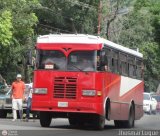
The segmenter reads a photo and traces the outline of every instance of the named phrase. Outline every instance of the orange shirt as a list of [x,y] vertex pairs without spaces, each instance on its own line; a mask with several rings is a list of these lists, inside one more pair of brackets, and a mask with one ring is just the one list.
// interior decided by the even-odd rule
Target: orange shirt
[[25,87],[25,85],[23,81],[18,81],[20,82],[16,81],[12,83],[12,97],[15,99],[23,99]]

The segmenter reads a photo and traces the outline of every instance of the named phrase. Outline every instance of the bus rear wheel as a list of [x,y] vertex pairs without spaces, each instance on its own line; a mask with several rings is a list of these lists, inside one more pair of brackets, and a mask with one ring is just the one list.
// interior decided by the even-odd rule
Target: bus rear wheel
[[119,128],[124,128],[122,127],[126,128],[130,128],[134,127],[135,119],[135,111],[132,105],[130,108],[130,110],[128,120],[115,120],[114,122],[115,126]]
[[130,108],[129,117],[127,121],[124,121],[124,125],[126,128],[130,128],[134,127],[135,119],[135,111],[133,107],[133,104]]
[[114,120],[115,127],[120,128],[124,127],[123,126],[123,121],[119,120]]
[[47,112],[40,112],[40,123],[42,127],[49,127],[51,123],[52,118],[50,114]]

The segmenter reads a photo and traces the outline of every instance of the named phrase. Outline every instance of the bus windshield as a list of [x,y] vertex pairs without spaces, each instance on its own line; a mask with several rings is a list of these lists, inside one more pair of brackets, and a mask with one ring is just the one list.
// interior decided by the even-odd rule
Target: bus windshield
[[69,55],[68,60],[67,70],[70,71],[95,71],[96,69],[96,51],[73,51],[75,52],[71,52]]
[[60,70],[65,70],[66,64],[66,58],[64,54],[60,51],[54,50],[38,50],[37,55],[37,61],[36,65],[37,63],[36,67],[39,69],[45,69]]
[[74,51],[70,53],[67,59],[66,58],[65,54],[60,51],[56,50],[38,50],[37,55],[37,61],[36,65],[37,69],[48,69],[64,71],[95,71],[96,69],[96,51]]

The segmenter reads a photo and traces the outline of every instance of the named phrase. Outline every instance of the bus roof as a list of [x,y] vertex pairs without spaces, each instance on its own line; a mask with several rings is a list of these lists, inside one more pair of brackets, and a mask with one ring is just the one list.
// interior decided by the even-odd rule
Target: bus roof
[[121,51],[131,54],[135,56],[137,56],[141,58],[143,57],[143,54],[139,52],[132,49],[130,49],[121,45],[117,44],[105,39],[98,36],[89,35],[81,34],[51,34],[47,35],[39,36],[37,39],[37,43],[65,43],[86,44],[100,44],[104,45],[104,44],[108,46],[109,47],[120,50]]

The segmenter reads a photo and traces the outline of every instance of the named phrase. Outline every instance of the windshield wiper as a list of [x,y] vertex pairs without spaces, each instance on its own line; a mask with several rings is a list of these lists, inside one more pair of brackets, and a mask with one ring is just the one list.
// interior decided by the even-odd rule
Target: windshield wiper
[[84,72],[83,70],[73,64],[68,64],[74,67],[79,70],[79,71]]

